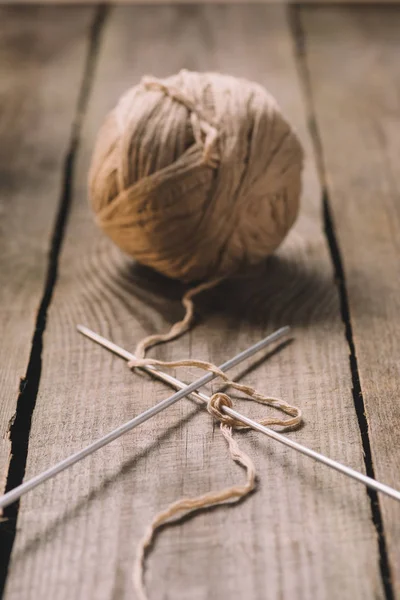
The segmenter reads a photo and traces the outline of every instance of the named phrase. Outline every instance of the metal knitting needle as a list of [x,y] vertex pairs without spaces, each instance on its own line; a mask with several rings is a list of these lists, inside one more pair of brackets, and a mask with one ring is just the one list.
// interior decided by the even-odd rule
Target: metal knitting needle
[[[365,475],[359,472],[302,445],[279,433],[243,415],[232,408],[226,406],[222,406],[222,412],[242,422],[250,427],[291,448],[321,463],[326,465],[343,474],[377,491],[381,492],[394,499],[400,502],[400,492]],[[104,347],[110,350],[117,355],[129,361],[136,357],[132,354],[103,337],[97,334],[86,327],[79,325],[77,328],[79,332]],[[150,366],[147,366],[142,369],[147,371],[152,375],[164,381],[178,389],[187,390],[186,384],[169,375]],[[208,403],[209,397],[200,392],[195,392],[190,394],[203,402]]]
[[[38,475],[16,487],[0,497],[0,509],[4,508],[17,500],[24,494],[111,442],[146,421],[185,396],[192,394],[196,397],[202,399],[196,390],[218,376],[212,373],[207,374],[187,386],[168,375],[151,367],[146,366],[142,369],[148,371],[154,376],[180,388],[176,393],[135,417],[126,423],[118,427],[108,434]],[[283,327],[229,360],[219,367],[223,371],[227,371],[267,346],[287,335],[290,329],[289,327]],[[111,349],[127,360],[135,357],[131,354],[124,351],[98,335],[97,341],[104,340]],[[85,327],[78,326],[78,330],[86,335],[90,332],[92,338],[97,336]]]

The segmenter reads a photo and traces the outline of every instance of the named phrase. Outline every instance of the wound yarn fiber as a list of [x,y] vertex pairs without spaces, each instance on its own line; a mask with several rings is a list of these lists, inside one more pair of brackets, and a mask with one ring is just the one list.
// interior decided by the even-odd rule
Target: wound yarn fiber
[[299,204],[303,151],[296,135],[282,114],[275,99],[261,86],[246,80],[215,73],[199,73],[184,70],[166,79],[144,77],[140,83],[125,93],[106,119],[98,135],[89,175],[90,200],[99,226],[123,251],[137,260],[169,277],[187,282],[216,280],[250,264],[257,263],[273,252],[281,242],[296,219]]

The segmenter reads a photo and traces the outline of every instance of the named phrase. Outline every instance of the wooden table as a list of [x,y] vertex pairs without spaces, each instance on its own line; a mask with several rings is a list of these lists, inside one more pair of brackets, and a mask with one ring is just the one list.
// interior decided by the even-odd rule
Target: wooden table
[[[1,354],[0,461],[2,489],[12,487],[72,453],[166,396],[164,385],[132,374],[123,362],[77,334],[74,326],[81,322],[130,349],[146,333],[164,330],[181,315],[181,287],[136,265],[121,255],[95,227],[87,202],[87,171],[97,130],[121,93],[145,74],[168,75],[182,68],[222,71],[260,81],[275,95],[299,134],[307,151],[301,218],[278,253],[261,266],[205,295],[198,301],[199,325],[187,336],[152,352],[160,358],[198,357],[219,363],[283,324],[293,325],[295,340],[289,347],[241,370],[241,380],[302,407],[306,425],[290,437],[393,486],[400,487],[400,259],[400,7],[166,5],[161,6],[0,8],[0,300]],[[251,431],[239,436],[242,444],[255,460],[259,477],[258,491],[238,506],[221,507],[168,529],[158,537],[148,565],[147,580],[150,599],[364,600],[400,598],[400,505]],[[5,512],[2,528],[3,555],[2,568],[5,600],[118,600],[132,598],[131,571],[137,542],[154,513],[182,495],[193,495],[243,480],[243,472],[229,460],[225,444],[210,416],[186,399],[31,493]],[[242,410],[257,416],[263,412],[250,404]],[[178,374],[189,381],[198,373],[182,371]]]

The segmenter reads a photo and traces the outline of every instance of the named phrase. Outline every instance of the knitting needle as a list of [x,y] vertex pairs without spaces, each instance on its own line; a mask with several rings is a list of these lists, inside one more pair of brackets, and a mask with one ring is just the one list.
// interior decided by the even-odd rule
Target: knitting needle
[[[227,406],[222,406],[221,410],[228,415],[237,419],[250,427],[291,448],[330,467],[339,472],[377,491],[379,491],[400,502],[400,492],[385,484],[381,483],[376,480],[304,446],[269,428],[256,422],[233,409]],[[77,328],[79,332],[109,350],[128,361],[136,358],[132,354],[84,326],[79,325]],[[150,366],[142,367],[142,369],[179,389],[186,390],[187,385],[173,377]],[[191,394],[203,402],[208,403],[209,397],[200,392],[196,392]]]
[[[137,416],[81,450],[68,457],[49,469],[16,487],[0,497],[0,509],[4,508],[17,500],[24,494],[111,442],[146,421],[185,396],[191,394],[200,397],[196,390],[218,376],[210,372],[187,386],[179,382],[170,376],[155,369],[146,366],[141,369],[148,371],[154,376],[180,388],[177,392]],[[290,329],[289,327],[283,327],[268,336],[237,355],[223,364],[219,368],[223,371],[229,370],[267,346],[287,335]],[[118,354],[126,359],[134,358],[134,356],[118,348]],[[89,331],[84,327],[78,326],[79,331],[87,335]],[[105,340],[113,351],[117,350],[116,346]],[[97,340],[100,344],[100,335]]]

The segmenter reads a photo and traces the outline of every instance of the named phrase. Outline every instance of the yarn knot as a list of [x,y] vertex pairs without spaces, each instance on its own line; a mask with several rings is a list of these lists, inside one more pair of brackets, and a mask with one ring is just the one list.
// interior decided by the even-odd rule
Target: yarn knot
[[231,398],[226,394],[221,392],[217,392],[211,396],[206,407],[211,415],[223,424],[229,427],[234,427],[243,426],[243,423],[239,422],[234,418],[222,412],[223,405],[228,407],[232,409],[233,405]]

